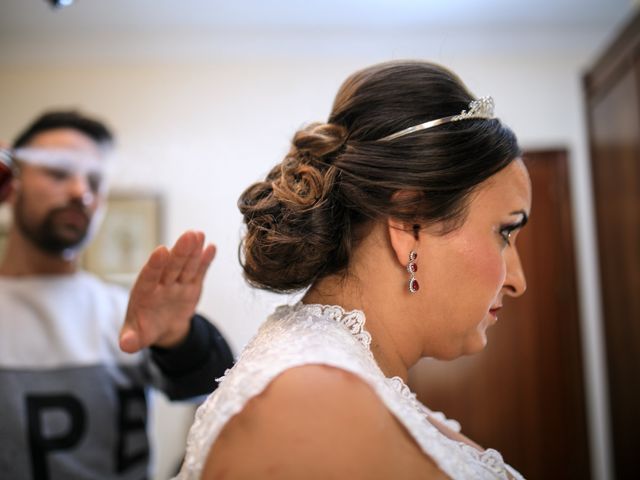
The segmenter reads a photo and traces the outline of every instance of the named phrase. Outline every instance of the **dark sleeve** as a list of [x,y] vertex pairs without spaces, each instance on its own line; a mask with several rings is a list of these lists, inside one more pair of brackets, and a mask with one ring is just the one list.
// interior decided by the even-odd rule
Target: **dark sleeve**
[[189,332],[185,340],[177,346],[172,348],[151,347],[151,358],[163,376],[160,387],[171,400],[178,400],[208,394],[214,390],[217,386],[215,379],[224,375],[225,371],[233,365],[233,354],[228,344],[222,335],[214,325],[198,314],[193,315]]

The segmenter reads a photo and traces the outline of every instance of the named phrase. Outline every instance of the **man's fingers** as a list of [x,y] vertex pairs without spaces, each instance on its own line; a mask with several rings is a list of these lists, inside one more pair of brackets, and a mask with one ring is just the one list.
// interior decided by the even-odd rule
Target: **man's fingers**
[[212,244],[208,244],[202,254],[200,258],[200,263],[196,275],[193,280],[196,282],[202,282],[207,271],[212,262],[215,257],[216,251],[216,247]]
[[189,261],[192,255],[196,254],[201,247],[201,239],[197,232],[191,231],[187,231],[180,236],[171,250],[169,261],[162,276],[161,282],[166,285],[174,283],[177,281],[182,271]]
[[141,344],[139,336],[137,332],[131,327],[125,326],[122,330],[120,334],[119,343],[121,350],[127,353],[134,353],[141,349]]
[[178,277],[177,281],[181,283],[189,283],[193,281],[198,271],[201,257],[203,252],[204,236],[203,232],[197,232],[197,239],[198,241],[197,248],[193,250]]
[[164,246],[158,246],[152,253],[140,272],[132,289],[132,295],[137,294],[147,294],[154,290],[158,283],[160,282],[162,274],[169,259],[169,250]]
[[140,307],[139,302],[145,300],[156,289],[169,257],[169,252],[165,246],[158,246],[151,254],[149,258],[143,267],[132,289],[129,300],[129,304],[123,327],[120,332],[119,340],[120,348],[127,353],[133,353],[143,348],[142,342],[138,328],[136,313]]

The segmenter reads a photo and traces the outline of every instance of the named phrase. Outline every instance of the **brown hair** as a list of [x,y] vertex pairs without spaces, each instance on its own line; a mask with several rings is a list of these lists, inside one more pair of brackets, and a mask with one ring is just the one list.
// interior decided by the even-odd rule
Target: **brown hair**
[[67,128],[76,130],[91,138],[99,147],[108,147],[112,146],[114,139],[113,135],[107,126],[102,122],[75,110],[61,110],[59,111],[49,111],[44,113],[35,120],[18,135],[13,143],[14,148],[22,147],[30,143],[34,137],[43,132],[56,129]]
[[248,230],[240,246],[241,263],[248,281],[256,287],[278,292],[296,291],[307,287],[322,276],[346,271],[351,251],[361,237],[362,227],[374,220],[390,217],[423,226],[441,222],[444,232],[453,230],[464,221],[469,194],[482,182],[509,164],[520,152],[515,135],[497,119],[475,119],[450,123],[388,141],[379,141],[384,137],[419,123],[460,113],[474,98],[455,74],[440,66],[428,62],[405,61],[382,63],[356,72],[343,83],[336,97],[328,123],[313,123],[294,134],[291,148],[282,162],[274,167],[263,181],[255,183],[242,193],[238,204]]

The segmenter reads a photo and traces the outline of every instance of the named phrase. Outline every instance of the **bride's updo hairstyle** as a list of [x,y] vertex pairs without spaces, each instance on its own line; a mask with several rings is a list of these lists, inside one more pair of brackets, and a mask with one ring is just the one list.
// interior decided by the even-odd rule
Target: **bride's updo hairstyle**
[[400,61],[379,64],[356,72],[345,81],[338,92],[328,122],[311,124],[294,134],[291,148],[281,163],[274,167],[263,181],[257,182],[244,191],[238,202],[247,230],[240,247],[240,257],[247,281],[256,287],[277,292],[293,292],[308,287],[317,279],[330,274],[347,272],[351,252],[373,221],[393,217],[409,225],[442,225],[443,234],[454,230],[464,222],[468,200],[475,187],[505,167],[520,154],[515,134],[497,119],[471,119],[449,123],[389,140],[381,139],[409,127],[428,121],[458,114],[467,109],[474,98],[457,76],[441,66],[422,61]]

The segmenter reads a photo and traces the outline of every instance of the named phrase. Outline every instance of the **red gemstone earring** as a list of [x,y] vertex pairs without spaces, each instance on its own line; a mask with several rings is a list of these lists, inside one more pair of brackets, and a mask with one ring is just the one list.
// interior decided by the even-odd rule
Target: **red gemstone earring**
[[409,261],[407,265],[407,270],[410,274],[409,284],[408,285],[410,293],[416,293],[419,289],[419,284],[415,277],[415,273],[417,272],[418,268],[417,264],[415,261],[417,258],[417,252],[411,251],[409,254]]

